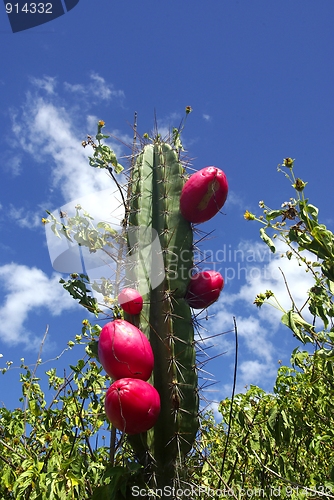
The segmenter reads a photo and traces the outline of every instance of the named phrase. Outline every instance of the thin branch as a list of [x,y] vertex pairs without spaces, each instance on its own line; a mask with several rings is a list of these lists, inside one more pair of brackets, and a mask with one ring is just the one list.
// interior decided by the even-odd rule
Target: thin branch
[[235,358],[234,371],[233,386],[232,391],[231,402],[229,418],[227,435],[225,445],[223,456],[222,464],[220,473],[220,477],[218,485],[218,489],[220,488],[221,482],[222,477],[224,469],[228,446],[231,429],[232,418],[233,412],[233,406],[236,384],[237,371],[238,361],[238,334],[236,320],[234,316],[233,318],[235,334]]
[[110,175],[114,181],[117,186],[118,190],[119,190],[125,210],[127,210],[127,208],[125,198],[123,193],[122,188],[119,183],[115,177],[115,176],[113,173],[113,169],[110,167],[107,168],[107,169]]
[[111,466],[114,466],[115,459],[116,443],[116,429],[113,425],[111,430],[110,437],[109,454],[109,458]]
[[[229,486],[226,482],[222,476],[214,466],[209,460],[206,456],[205,458],[206,463],[207,462],[211,469],[212,469],[219,479],[219,481],[217,489],[219,492],[221,485],[221,483],[223,483],[228,492],[228,496],[230,496],[238,500],[238,498],[234,493],[233,489],[229,487]],[[201,453],[201,452],[199,449],[198,451]]]
[[14,471],[16,469],[14,465],[11,462],[1,455],[0,456],[0,460],[1,460],[11,467]]
[[297,307],[295,302],[290,291],[286,278],[284,274],[284,273],[280,267],[277,269],[279,269],[283,277],[286,288],[289,296],[291,300],[293,306],[301,317],[303,316]]
[[79,409],[76,396],[72,387],[71,383],[69,383],[69,386],[72,392],[73,397],[78,414],[82,429],[85,439],[86,443],[92,458],[95,459],[95,456],[93,451],[91,447],[89,439],[85,432],[85,425],[82,417],[82,413],[84,406],[85,400],[87,399],[83,398],[82,404],[80,409]]
[[6,443],[1,439],[0,440],[0,444],[1,444],[15,454],[20,458],[23,460],[24,460],[26,459],[27,458],[19,453],[9,445]]
[[27,433],[26,435],[27,417],[27,410],[29,402],[30,391],[33,380],[34,380],[37,369],[38,365],[39,367],[42,352],[45,341],[48,334],[49,329],[49,325],[47,325],[44,334],[43,338],[41,342],[38,354],[38,356],[34,369],[30,378],[30,382],[27,391],[25,399],[24,408],[24,431],[23,435],[24,443],[24,447],[26,447],[26,441]]

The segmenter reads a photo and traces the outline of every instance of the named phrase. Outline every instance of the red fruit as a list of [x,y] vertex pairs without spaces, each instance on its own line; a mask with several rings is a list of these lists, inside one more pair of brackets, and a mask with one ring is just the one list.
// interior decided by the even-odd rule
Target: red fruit
[[160,399],[159,394],[153,386],[143,380],[128,378],[124,378],[114,382],[109,388],[106,394],[105,405],[105,409],[107,417],[114,427],[128,434],[135,434],[147,431],[155,425],[160,412]]
[[224,285],[224,280],[222,276],[219,272],[211,271],[203,271],[192,276],[188,286],[185,298],[191,308],[198,309],[206,308],[217,300]]
[[224,172],[213,166],[209,166],[192,175],[185,184],[182,190],[180,200],[180,210],[184,218],[190,222],[195,223],[199,223],[207,221],[217,214],[224,204],[227,198],[228,190],[228,183]]
[[118,301],[122,308],[125,312],[132,315],[136,315],[140,313],[142,309],[143,305],[143,298],[137,290],[130,288],[124,288],[118,296]]
[[115,380],[128,377],[139,379],[146,380],[150,377],[154,363],[154,358],[151,346],[147,338],[137,327],[124,320],[115,320],[106,324],[101,331],[98,344],[98,357],[105,371]]

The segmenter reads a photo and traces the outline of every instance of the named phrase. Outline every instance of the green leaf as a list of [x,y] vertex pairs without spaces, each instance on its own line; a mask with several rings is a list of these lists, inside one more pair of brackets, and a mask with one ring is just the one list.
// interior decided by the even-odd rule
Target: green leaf
[[78,485],[84,485],[84,481],[82,477],[79,477],[74,474],[70,471],[68,471],[66,475],[67,477],[71,482],[71,486],[74,487]]
[[334,358],[334,348],[332,349],[331,349],[322,348],[317,351],[317,355],[323,358],[328,358],[326,359],[333,358]]
[[89,342],[85,348],[86,353],[92,358],[94,358],[98,360],[99,362],[98,351],[98,341],[92,340],[94,341]]
[[278,412],[278,409],[276,405],[272,407],[269,412],[269,417],[267,423],[270,430],[274,430],[276,423],[277,416]]
[[307,206],[307,210],[308,214],[309,214],[315,219],[317,219],[318,213],[319,212],[318,208],[313,205],[309,204]]
[[329,279],[327,280],[327,284],[332,295],[334,295],[334,281],[333,281]]
[[295,335],[302,343],[313,342],[313,339],[308,336],[304,334],[304,330],[314,336],[315,332],[314,326],[305,321],[300,315],[292,310],[290,310],[281,317],[282,323],[292,330]]
[[323,255],[327,256],[328,257],[332,257],[333,255],[333,243],[334,239],[333,234],[331,231],[327,230],[326,226],[322,225],[317,225],[311,232],[311,234],[317,241],[321,246],[323,250]]
[[265,217],[267,221],[270,221],[282,215],[283,211],[284,210],[271,210],[267,212]]
[[41,408],[39,406],[38,402],[34,399],[30,400],[29,401],[29,411],[35,416],[40,416],[42,412]]
[[11,467],[7,466],[7,464],[5,464],[2,470],[2,475],[1,479],[4,486],[10,491],[12,491],[15,480],[15,476],[13,472]]
[[120,164],[118,163],[114,165],[114,169],[116,174],[120,174],[124,169],[124,167]]
[[241,427],[244,427],[245,422],[245,418],[244,413],[242,410],[238,412],[237,416],[239,423]]
[[322,263],[321,268],[323,273],[332,283],[334,280],[334,271],[333,256],[330,256],[332,257],[327,259]]
[[330,478],[332,482],[333,483],[330,483],[331,488],[332,486],[332,491],[334,491],[334,464],[333,464],[330,471]]
[[263,241],[267,244],[272,252],[273,253],[275,253],[276,249],[274,244],[270,237],[265,233],[265,229],[263,228],[261,228],[260,231],[260,236]]
[[69,230],[63,223],[62,226],[60,230],[58,231],[62,234],[71,242],[73,241],[70,236],[69,231]]
[[101,141],[104,137],[105,139],[105,135],[101,133],[98,133],[96,136],[96,140]]
[[56,236],[61,239],[61,238],[56,226],[56,223],[55,223],[51,225],[51,229]]
[[111,227],[107,222],[102,221],[98,223],[96,227],[98,228],[102,228],[103,229],[107,232],[115,236],[118,234],[116,230]]
[[92,500],[110,500],[116,498],[112,496],[111,495],[111,487],[108,483],[107,485],[100,486],[95,489],[92,498]]

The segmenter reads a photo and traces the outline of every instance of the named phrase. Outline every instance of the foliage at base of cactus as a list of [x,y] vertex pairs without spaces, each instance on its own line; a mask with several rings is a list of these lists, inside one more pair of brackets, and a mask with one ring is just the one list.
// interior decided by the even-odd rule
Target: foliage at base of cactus
[[[48,389],[43,388],[37,373],[41,370],[40,356],[33,368],[26,366],[23,358],[20,366],[22,393],[20,407],[12,410],[0,406],[0,498],[4,500],[122,500],[140,496],[205,499],[217,496],[227,496],[238,500],[242,498],[334,498],[333,409],[334,305],[334,235],[318,218],[318,211],[304,196],[305,182],[293,175],[294,160],[286,157],[281,169],[286,168],[296,195],[278,209],[271,209],[260,202],[265,215],[257,217],[246,210],[244,219],[261,223],[260,237],[274,253],[276,237],[286,244],[285,257],[303,267],[313,278],[314,284],[306,293],[307,299],[301,307],[296,303],[286,282],[292,308],[285,310],[271,290],[258,294],[254,302],[258,308],[270,304],[282,311],[282,322],[302,345],[308,344],[308,352],[297,348],[292,352],[291,367],[280,366],[272,395],[253,385],[244,393],[227,398],[218,405],[223,421],[218,425],[211,412],[200,414],[193,318],[185,297],[193,265],[193,234],[191,225],[182,218],[179,209],[180,194],[185,181],[185,171],[179,157],[182,149],[179,131],[174,129],[171,141],[162,141],[158,135],[150,142],[145,142],[135,156],[130,176],[122,233],[118,234],[106,223],[96,224],[77,206],[75,216],[59,222],[51,213],[49,221],[56,235],[76,240],[80,244],[109,255],[116,252],[122,263],[127,262],[114,283],[105,278],[92,285],[85,274],[73,275],[60,282],[81,305],[97,316],[103,310],[108,320],[124,319],[139,327],[150,341],[156,360],[150,383],[158,390],[161,401],[161,414],[155,426],[144,433],[126,436],[106,421],[104,406],[107,387],[111,382],[98,361],[97,341],[102,328],[84,319],[81,332],[68,341],[66,350],[85,347],[85,354],[65,374],[59,375],[54,367],[47,370]],[[113,152],[102,144],[104,121],[98,124],[97,142],[90,164],[96,168],[106,168],[111,175],[122,169]],[[116,299],[121,285],[134,287],[143,298],[143,307],[134,314],[121,310]],[[104,307],[92,296],[92,288],[103,295]],[[9,360],[1,371],[3,375],[14,368]],[[159,256],[151,252],[157,237]],[[178,488],[178,493],[165,486]],[[152,277],[158,278],[152,287]],[[305,313],[312,314],[312,322]]]

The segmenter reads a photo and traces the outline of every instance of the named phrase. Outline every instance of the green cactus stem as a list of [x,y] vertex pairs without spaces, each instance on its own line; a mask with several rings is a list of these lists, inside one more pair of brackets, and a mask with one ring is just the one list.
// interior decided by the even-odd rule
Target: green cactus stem
[[[159,392],[161,400],[161,411],[157,424],[147,433],[128,437],[138,457],[147,467],[150,485],[156,487],[173,486],[178,476],[180,466],[185,456],[191,449],[198,429],[198,413],[199,401],[197,389],[198,384],[195,358],[194,331],[190,309],[184,298],[193,265],[193,233],[191,224],[184,219],[180,212],[180,197],[182,188],[185,182],[185,171],[179,158],[179,153],[174,145],[163,141],[158,136],[150,144],[146,144],[138,155],[131,174],[128,204],[129,215],[128,222],[128,249],[130,260],[127,271],[129,286],[133,286],[143,295],[144,305],[139,317],[124,315],[127,320],[137,325],[149,339],[154,353],[155,364],[151,382]],[[156,255],[152,242],[157,234],[160,250]]]

